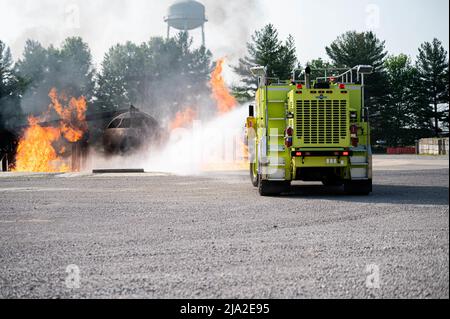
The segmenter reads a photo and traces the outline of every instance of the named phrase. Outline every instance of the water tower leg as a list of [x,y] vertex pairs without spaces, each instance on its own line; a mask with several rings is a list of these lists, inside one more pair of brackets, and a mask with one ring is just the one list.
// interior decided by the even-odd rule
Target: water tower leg
[[205,46],[205,34],[204,25],[202,25],[202,44],[204,48]]
[[170,37],[170,26],[168,23],[167,32],[167,41]]

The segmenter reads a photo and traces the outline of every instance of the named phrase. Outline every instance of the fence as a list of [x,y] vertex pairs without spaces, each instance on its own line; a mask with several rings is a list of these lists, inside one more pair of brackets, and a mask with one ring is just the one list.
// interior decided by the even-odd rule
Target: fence
[[391,155],[395,155],[412,154],[416,154],[416,148],[414,147],[397,147],[395,148],[387,148],[387,154]]
[[448,155],[449,153],[449,138],[428,138],[426,139],[421,139],[418,144],[419,148],[419,154],[426,155]]

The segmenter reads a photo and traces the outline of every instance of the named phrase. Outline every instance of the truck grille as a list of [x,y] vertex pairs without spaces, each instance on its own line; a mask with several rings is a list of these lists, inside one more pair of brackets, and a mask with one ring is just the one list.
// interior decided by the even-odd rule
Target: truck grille
[[298,139],[303,139],[303,144],[340,144],[341,140],[346,138],[349,130],[347,122],[347,100],[302,100],[297,102],[296,133]]

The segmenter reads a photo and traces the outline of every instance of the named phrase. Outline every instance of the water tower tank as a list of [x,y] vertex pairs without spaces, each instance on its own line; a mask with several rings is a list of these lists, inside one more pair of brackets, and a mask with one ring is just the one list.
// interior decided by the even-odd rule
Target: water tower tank
[[164,19],[168,26],[168,38],[170,34],[170,28],[185,31],[193,30],[201,27],[203,36],[203,45],[204,43],[204,25],[207,21],[205,11],[205,6],[202,4],[194,0],[179,0],[172,4],[169,8],[168,12],[168,16]]

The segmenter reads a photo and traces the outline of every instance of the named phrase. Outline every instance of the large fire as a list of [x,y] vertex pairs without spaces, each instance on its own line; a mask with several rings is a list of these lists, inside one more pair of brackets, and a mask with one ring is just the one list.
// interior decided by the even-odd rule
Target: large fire
[[[216,62],[216,66],[211,75],[210,85],[212,92],[212,96],[216,103],[217,110],[220,115],[226,114],[236,108],[237,102],[235,98],[231,95],[223,77],[223,67],[225,62],[225,58],[221,58]],[[183,110],[178,112],[175,116],[175,118],[169,125],[169,129],[172,130],[179,128],[185,128],[190,126],[197,118],[197,113],[192,107],[188,107]]]
[[[221,58],[216,63],[216,67],[212,73],[211,76],[210,84],[212,92],[212,96],[216,102],[219,115],[225,115],[236,109],[238,103],[236,99],[232,96],[223,76],[225,58]],[[227,170],[242,169],[247,166],[248,148],[241,140],[239,135],[233,144],[233,152],[234,154],[232,162],[226,160],[218,161],[214,163],[206,163],[203,167],[204,170]]]
[[215,99],[217,103],[217,107],[220,114],[225,114],[236,108],[237,104],[238,104],[235,98],[231,95],[223,77],[223,66],[225,62],[225,58],[222,58],[217,61],[215,70],[212,72],[211,77],[210,83],[212,90],[212,95],[214,99]]
[[174,120],[170,123],[169,128],[171,130],[177,129],[180,128],[185,128],[192,124],[197,117],[197,112],[193,109],[189,107],[184,110],[177,113]]
[[[178,128],[188,128],[184,136],[174,135],[174,141],[168,145],[164,153],[163,160],[157,159],[152,166],[159,165],[165,169],[174,169],[184,172],[191,170],[212,171],[239,170],[248,168],[247,159],[248,148],[244,143],[240,124],[243,120],[243,115],[238,106],[237,100],[232,96],[223,76],[225,58],[217,60],[215,69],[212,71],[209,83],[214,104],[213,105],[217,116],[204,122],[193,128],[194,121],[200,118],[196,108],[188,107],[176,113],[174,118],[169,124],[168,129],[173,132]],[[182,163],[179,162],[179,156],[183,153],[187,154],[183,158]],[[213,141],[213,147],[211,147],[211,141]]]
[[65,107],[60,103],[56,89],[53,88],[50,92],[49,96],[52,102],[51,106],[56,112],[59,116],[61,120],[60,123],[60,128],[62,133],[66,140],[72,143],[78,142],[83,136],[87,129],[86,115],[87,107],[86,101],[84,97],[78,99],[74,98],[69,99],[62,93],[60,99],[68,103],[67,107]]
[[[62,157],[66,151],[66,144],[80,141],[87,130],[86,114],[87,106],[85,97],[68,99],[63,93],[59,98],[56,89],[52,89],[49,94],[52,104],[49,106],[48,115],[52,109],[57,113],[60,118],[56,127],[44,127],[39,124],[44,119],[33,117],[29,117],[28,122],[29,125],[19,142],[17,151],[15,168],[12,170],[18,172],[69,172],[73,167]],[[66,107],[61,103],[67,103]]]

